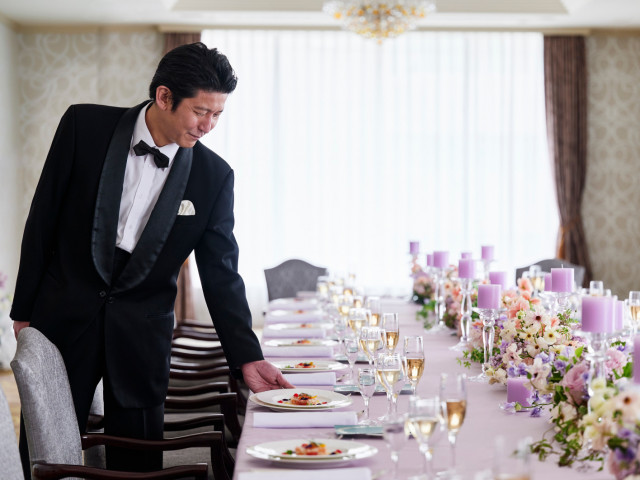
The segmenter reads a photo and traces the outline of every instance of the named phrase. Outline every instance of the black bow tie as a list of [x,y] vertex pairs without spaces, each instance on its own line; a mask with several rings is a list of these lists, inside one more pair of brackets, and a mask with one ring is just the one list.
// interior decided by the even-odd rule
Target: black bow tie
[[164,168],[168,167],[169,162],[169,158],[158,149],[150,146],[142,140],[132,148],[137,156],[149,154],[153,155],[155,164],[159,168]]

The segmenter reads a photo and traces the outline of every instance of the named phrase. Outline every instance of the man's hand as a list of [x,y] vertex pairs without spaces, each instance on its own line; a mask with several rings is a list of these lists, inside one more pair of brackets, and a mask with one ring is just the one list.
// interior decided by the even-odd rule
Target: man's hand
[[19,332],[24,328],[29,327],[30,323],[31,322],[15,321],[14,320],[13,325],[14,332],[16,339],[17,339]]
[[295,388],[283,376],[280,370],[266,360],[261,360],[244,364],[241,368],[245,382],[254,393],[283,388]]

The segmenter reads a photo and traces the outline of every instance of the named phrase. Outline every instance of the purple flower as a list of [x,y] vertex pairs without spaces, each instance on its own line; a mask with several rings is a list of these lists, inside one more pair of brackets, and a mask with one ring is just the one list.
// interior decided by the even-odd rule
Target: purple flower
[[533,417],[540,417],[542,409],[541,407],[536,407],[532,409],[530,416]]
[[562,374],[560,375],[564,375],[567,367],[567,363],[565,361],[558,359],[554,361],[554,364],[555,368]]
[[551,358],[547,353],[543,352],[542,352],[537,355],[536,354],[536,358],[540,358],[543,364],[544,363],[549,363],[551,359]]

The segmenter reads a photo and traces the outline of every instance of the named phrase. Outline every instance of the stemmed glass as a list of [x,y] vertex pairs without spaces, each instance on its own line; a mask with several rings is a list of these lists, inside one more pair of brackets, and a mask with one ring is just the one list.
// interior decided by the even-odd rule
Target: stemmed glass
[[388,421],[383,424],[383,437],[390,450],[391,458],[393,462],[393,479],[398,480],[398,473],[399,453],[405,444],[407,439],[405,432],[405,422],[404,415]]
[[378,326],[380,323],[381,312],[380,311],[380,298],[376,296],[370,296],[366,298],[365,306],[370,312],[370,326]]
[[347,314],[348,324],[350,328],[351,328],[355,335],[359,335],[360,329],[364,326],[368,324],[368,313],[366,309],[362,308],[357,308],[349,306],[347,310]]
[[459,374],[450,377],[443,373],[440,380],[440,398],[446,413],[446,424],[448,432],[448,439],[451,446],[451,472],[455,472],[456,466],[456,443],[457,435],[464,421],[466,413],[467,398],[466,391],[466,374]]
[[397,313],[383,313],[382,316],[381,325],[385,332],[385,340],[384,338],[385,347],[388,353],[393,353],[397,345],[399,337],[399,322]]
[[603,281],[599,281],[593,280],[591,282],[590,280],[589,290],[589,294],[592,296],[604,296],[604,285]]
[[424,370],[424,355],[423,336],[406,336],[404,339],[404,347],[403,352],[406,365],[406,372],[412,388],[412,395],[415,396],[417,387]]
[[376,360],[376,373],[379,381],[387,393],[387,397],[389,404],[387,414],[379,419],[383,421],[389,421],[398,417],[397,408],[397,402],[398,396],[404,385],[406,380],[406,374],[402,357],[398,354],[380,353]]
[[383,341],[384,331],[378,327],[364,326],[360,329],[359,338],[359,343],[362,350],[369,362],[369,366],[372,367],[373,365],[376,353],[381,348]]
[[629,291],[629,297],[626,302],[628,305],[631,318],[633,332],[637,332],[640,321],[640,291]]
[[439,396],[427,398],[411,397],[409,404],[409,411],[406,420],[406,430],[418,441],[420,450],[424,457],[424,477],[430,480],[434,478],[432,463],[431,445],[438,439],[444,420],[443,415],[446,415],[446,407],[441,404]]
[[344,345],[345,355],[349,364],[350,370],[350,374],[349,378],[351,383],[356,383],[355,372],[354,370],[355,366],[359,352],[358,338],[352,334],[348,335],[344,338]]
[[369,401],[375,392],[376,384],[376,373],[375,369],[367,368],[359,369],[357,384],[364,403],[364,412],[363,417],[358,423],[362,425],[374,425],[377,423],[369,418]]

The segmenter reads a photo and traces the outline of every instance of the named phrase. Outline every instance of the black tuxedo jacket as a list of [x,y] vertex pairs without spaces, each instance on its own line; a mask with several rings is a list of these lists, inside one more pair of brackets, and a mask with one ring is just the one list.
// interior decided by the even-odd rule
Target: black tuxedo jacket
[[[231,368],[238,369],[243,363],[263,359],[259,343],[251,328],[251,318],[243,281],[237,271],[238,247],[233,234],[233,170],[220,157],[198,142],[192,149],[180,148],[153,212],[125,268],[117,279],[111,279],[120,203],[127,158],[136,119],[144,103],[130,109],[93,105],[76,105],[69,108],[59,124],[31,205],[22,242],[20,263],[11,315],[14,320],[29,321],[63,351],[73,347],[79,336],[94,324],[99,314],[105,314],[104,328],[106,367],[113,384],[116,400],[124,407],[147,407],[163,403],[167,389],[177,275],[182,264],[194,249],[207,304]],[[191,201],[195,208],[194,216],[177,216],[182,199]]]

